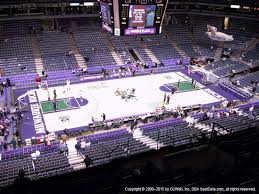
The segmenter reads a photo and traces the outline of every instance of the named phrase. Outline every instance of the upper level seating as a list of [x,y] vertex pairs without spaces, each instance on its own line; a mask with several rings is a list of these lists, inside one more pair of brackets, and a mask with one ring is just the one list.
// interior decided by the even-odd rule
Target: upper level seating
[[[21,74],[21,71],[24,74],[27,74],[32,73],[36,71],[34,60],[35,59],[31,56],[28,57],[24,56],[23,57],[5,58],[1,58],[0,56],[0,68],[4,70],[4,75],[8,76],[13,75],[17,75]],[[22,71],[21,70],[21,67],[25,67],[26,65],[27,69]]]
[[148,56],[144,49],[145,48],[142,48],[138,47],[140,48],[136,48],[133,50],[137,51],[140,56],[144,61],[148,63],[153,61],[151,60],[152,59]]
[[54,31],[52,32],[44,32],[37,35],[37,37],[39,41],[40,50],[43,63],[44,67],[47,71],[54,70],[63,70],[72,69],[76,67],[77,65],[74,55],[66,56],[65,55],[66,52],[70,51],[69,39],[67,33]]
[[259,43],[257,43],[254,49],[253,49],[249,51],[244,54],[245,57],[243,59],[248,62],[255,62],[255,61],[259,62]]
[[42,57],[43,65],[44,63],[44,68],[48,71],[63,70],[74,69],[77,65],[76,59],[75,59],[74,55],[67,56],[63,55],[47,55],[49,56]]
[[90,135],[85,137],[81,137],[78,139],[84,140],[91,143],[90,147],[86,148],[83,152],[84,155],[89,155],[89,156],[93,161],[94,165],[97,165],[109,162],[112,159],[123,157],[147,151],[151,149],[139,141],[134,139],[132,134],[128,133],[126,129],[120,129],[122,130],[118,130],[104,133],[100,134]]
[[131,64],[135,62],[135,61],[131,54],[129,53],[128,49],[124,48],[118,48],[117,50],[116,48],[116,53],[119,55],[122,60],[123,60],[124,64],[128,63],[132,63]]
[[[3,71],[6,76],[21,74],[28,74],[32,73],[36,71],[35,67],[34,58],[30,37],[29,34],[31,26],[38,27],[40,22],[36,20],[30,20],[28,21],[16,21],[0,22],[0,33],[1,37],[0,44],[0,67]],[[27,70],[21,71],[21,67],[27,67]]]
[[53,31],[47,31],[49,32],[44,32],[37,34],[38,40],[40,45],[40,49],[42,56],[49,55],[63,55],[70,50],[69,42],[68,38],[68,34],[63,32]]
[[155,55],[160,61],[168,59],[177,58],[181,58],[180,54],[179,54],[175,48],[173,48],[171,44],[166,44],[168,45],[158,45],[150,46],[149,48]]
[[82,55],[89,58],[88,67],[102,66],[111,65],[115,63],[115,61],[113,58],[109,49],[105,43],[105,41],[101,33],[100,29],[97,30],[95,29],[90,30],[82,27],[77,31],[73,34],[75,34],[76,41]]
[[[254,72],[256,73],[251,73],[242,77],[237,79],[238,80],[240,81],[240,85],[243,87],[247,87],[251,86],[251,81],[259,81],[259,72]],[[259,88],[257,86],[256,92],[259,92]]]
[[13,36],[9,35],[7,36],[3,36],[2,39],[4,39],[0,41],[0,48],[4,48],[5,49],[0,49],[0,54],[1,58],[12,58],[16,57],[33,56],[33,54],[30,39],[29,35],[17,35]]
[[259,22],[258,21],[254,21],[242,19],[230,18],[229,22],[229,26],[227,31],[226,32],[233,35],[236,41],[245,42],[252,38],[257,36],[258,37],[259,30],[257,27],[259,24]]
[[211,42],[209,38],[206,35],[205,37],[205,32],[207,32],[207,25],[211,25],[216,27],[219,30],[217,31],[221,31],[222,28],[221,25],[223,22],[223,18],[216,17],[212,16],[205,16],[195,15],[190,17],[192,23],[194,36],[195,36],[198,45],[201,42],[205,43],[209,43]]
[[210,64],[205,67],[206,70],[210,70],[211,71],[215,74],[221,77],[227,76],[231,74],[232,70],[235,70],[237,72],[241,72],[249,68],[246,64],[230,60],[231,59],[228,59],[224,61],[222,60],[217,61]]
[[[131,64],[132,63],[135,62],[135,61],[130,54],[129,52],[128,54],[128,49],[134,49],[140,55],[141,59],[145,60],[146,62],[150,62],[151,60],[147,55],[144,50],[143,46],[141,42],[140,37],[130,36],[125,36],[121,37],[115,36],[111,36],[109,37],[111,41],[114,48],[118,51],[122,50],[127,53],[126,56],[127,59],[130,59]],[[125,62],[124,57],[122,57],[122,58]]]
[[141,47],[141,42],[139,37],[135,36],[109,36],[110,39],[114,48],[126,48]]
[[[218,31],[221,31],[221,26],[223,22],[223,18],[215,17],[209,16],[211,17],[205,16],[201,16],[195,15],[195,16],[190,17],[192,25],[193,29],[193,33],[195,37],[196,41],[197,46],[198,45],[200,54],[201,56],[205,56],[212,57],[215,55],[215,51],[217,47],[216,43],[210,40],[205,34],[206,31],[207,33],[207,24],[210,25],[217,27]],[[211,46],[213,46],[213,49],[211,49]]]
[[181,23],[177,23],[179,24],[171,24],[163,29],[167,31],[167,34],[177,45],[179,47],[187,53],[187,55],[191,57],[196,55],[193,49],[192,45],[192,41],[190,33],[188,29],[188,26]]
[[43,26],[41,26],[41,21],[39,20],[18,20],[16,21],[1,21],[0,24],[0,29],[1,35],[9,36],[20,35],[25,35],[30,33],[31,26],[32,27],[39,29]]
[[240,50],[245,50],[248,46],[249,42],[253,41],[252,37],[253,38],[258,38],[259,30],[256,26],[258,26],[259,24],[259,22],[258,21],[254,21],[242,19],[230,18],[229,20],[229,24],[228,29],[224,31],[226,33],[230,35],[233,35],[234,39],[234,41],[232,42],[226,43],[231,49],[232,47],[233,53],[236,49],[237,52],[240,52]]
[[149,47],[155,46],[158,45],[166,45],[170,43],[167,37],[162,33],[160,34],[152,35],[148,35],[142,36],[144,43]]
[[5,22],[0,22],[0,33],[1,37],[0,44],[0,68],[4,71],[4,75],[10,75],[21,74],[21,68],[26,66],[28,70],[22,71],[24,75],[25,74],[35,72],[35,68],[34,57],[30,38],[29,34],[29,30],[31,26],[39,24],[37,21],[32,20],[31,23],[29,21]]
[[199,135],[201,130],[192,126],[189,126],[187,122],[186,122],[181,119],[177,118],[178,119],[172,119],[158,122],[144,125],[139,128],[143,131],[144,136],[145,135],[146,135],[155,140],[157,140],[163,144],[163,145],[167,146],[171,145],[172,146],[178,146],[188,144],[192,142],[197,141],[197,139],[192,139],[193,135]]

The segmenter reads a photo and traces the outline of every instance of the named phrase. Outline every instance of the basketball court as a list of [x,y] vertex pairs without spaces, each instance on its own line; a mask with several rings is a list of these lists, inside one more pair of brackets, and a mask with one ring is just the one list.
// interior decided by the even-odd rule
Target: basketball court
[[[35,91],[37,98],[36,100],[46,127],[48,131],[59,131],[65,128],[75,128],[85,126],[92,122],[92,117],[99,121],[103,120],[101,116],[104,112],[106,119],[112,119],[154,112],[158,107],[165,106],[170,109],[179,106],[187,106],[200,104],[201,105],[219,102],[225,100],[225,98],[217,94],[200,83],[192,84],[192,79],[180,72],[169,72],[171,73],[166,73],[142,76],[86,83],[76,84],[70,86],[70,90],[67,90],[66,83],[62,86],[48,88],[50,95],[50,99],[48,99],[48,93],[46,89],[36,89]],[[131,90],[135,88],[135,97],[124,100],[121,95],[116,95],[116,90],[124,91]],[[165,93],[171,96],[169,105],[163,103],[164,95]],[[54,98],[53,92],[55,88],[57,94],[56,109],[53,107]],[[172,95],[172,88],[176,88],[176,92]]]

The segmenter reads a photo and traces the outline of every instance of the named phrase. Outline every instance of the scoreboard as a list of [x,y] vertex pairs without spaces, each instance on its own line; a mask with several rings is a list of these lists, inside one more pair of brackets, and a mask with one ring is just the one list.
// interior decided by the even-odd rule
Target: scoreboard
[[161,33],[162,29],[162,24],[166,9],[168,0],[100,0],[100,6],[101,10],[100,14],[102,19],[102,27],[106,30],[113,34],[118,36],[125,35],[135,35],[152,34],[156,34]]

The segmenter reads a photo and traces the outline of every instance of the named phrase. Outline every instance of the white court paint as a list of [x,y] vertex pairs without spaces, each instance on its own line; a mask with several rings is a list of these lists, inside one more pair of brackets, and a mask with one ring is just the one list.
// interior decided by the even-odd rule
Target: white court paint
[[[156,107],[163,105],[164,92],[158,88],[164,84],[182,81],[186,81],[186,78],[190,80],[190,78],[181,75],[174,72],[159,74],[135,77],[95,82],[71,85],[70,92],[66,92],[66,84],[64,81],[64,86],[55,87],[57,94],[57,99],[61,98],[72,97],[79,98],[81,96],[89,101],[86,106],[82,106],[78,109],[71,110],[52,113],[42,114],[48,131],[57,131],[62,130],[65,128],[74,128],[87,125],[91,122],[91,118],[95,117],[101,120],[101,114],[106,113],[106,119],[110,119],[138,114],[141,114],[150,112],[154,112]],[[206,104],[221,101],[219,97],[214,96],[207,91],[201,90],[196,90],[194,91],[184,92],[175,94],[171,97],[170,104],[165,106],[169,108],[177,107],[178,105],[183,106],[198,104]],[[136,89],[137,100],[131,99],[127,102],[114,94],[117,88],[124,90],[134,88]],[[36,90],[39,101],[46,101],[48,96],[46,90],[39,89]],[[59,117],[62,116],[69,116],[71,120],[62,123]],[[53,93],[54,87],[49,88],[51,99],[53,99]]]

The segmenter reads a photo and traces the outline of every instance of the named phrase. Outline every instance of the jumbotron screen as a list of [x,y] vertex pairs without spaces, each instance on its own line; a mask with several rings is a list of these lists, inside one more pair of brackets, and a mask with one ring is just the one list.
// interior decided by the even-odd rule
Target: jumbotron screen
[[[115,35],[119,36],[124,35],[134,35],[153,34],[157,34],[161,33],[162,29],[162,24],[167,5],[168,0],[100,0],[100,4],[103,24],[103,28],[111,32]],[[111,31],[109,27],[113,29]]]
[[129,16],[129,27],[138,27],[142,28],[147,27],[152,27],[154,26],[154,22],[155,16],[156,5],[130,5]]

